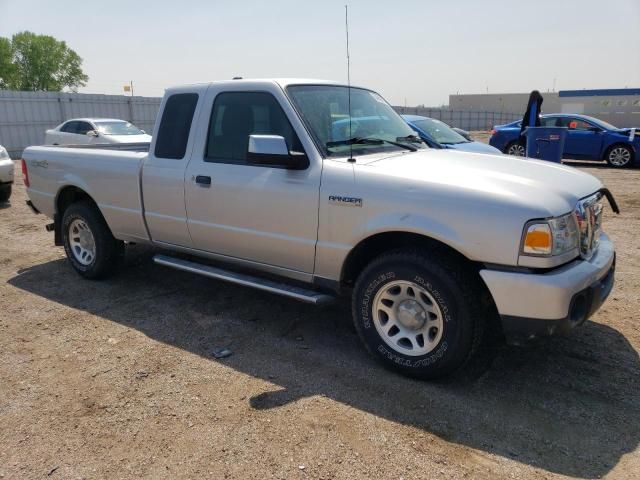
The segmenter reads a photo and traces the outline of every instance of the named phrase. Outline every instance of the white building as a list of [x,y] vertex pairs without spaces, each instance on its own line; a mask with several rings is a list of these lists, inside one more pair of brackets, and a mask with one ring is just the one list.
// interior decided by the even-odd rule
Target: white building
[[[599,118],[619,127],[640,127],[640,88],[626,89],[565,90],[551,93],[542,93],[544,100],[542,107],[543,113],[579,113]],[[524,114],[530,93],[508,93],[506,94],[483,94],[449,95],[449,108],[453,110],[466,110],[503,112]]]

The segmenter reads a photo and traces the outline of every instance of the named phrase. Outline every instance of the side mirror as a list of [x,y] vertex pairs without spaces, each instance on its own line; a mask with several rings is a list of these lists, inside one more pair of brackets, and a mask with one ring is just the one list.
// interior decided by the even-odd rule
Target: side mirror
[[95,130],[90,130],[86,132],[86,135],[89,136],[93,137],[97,137],[99,136],[99,132]]
[[248,144],[247,159],[251,164],[267,166],[271,167],[298,170],[305,170],[309,165],[309,161],[306,154],[298,152],[290,152],[284,137],[275,135],[250,135]]
[[602,129],[599,127],[595,126],[591,126],[587,129],[590,131],[594,133],[598,133],[602,132]]
[[144,130],[140,130],[142,134],[146,134],[146,131]]

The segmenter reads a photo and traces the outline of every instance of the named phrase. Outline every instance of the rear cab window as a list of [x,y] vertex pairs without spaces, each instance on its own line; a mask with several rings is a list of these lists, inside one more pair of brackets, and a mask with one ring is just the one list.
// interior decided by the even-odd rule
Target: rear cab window
[[165,104],[157,135],[154,153],[157,158],[175,159],[180,160],[184,158],[195,111],[198,101],[199,95],[196,93],[177,93],[170,96],[167,100]]

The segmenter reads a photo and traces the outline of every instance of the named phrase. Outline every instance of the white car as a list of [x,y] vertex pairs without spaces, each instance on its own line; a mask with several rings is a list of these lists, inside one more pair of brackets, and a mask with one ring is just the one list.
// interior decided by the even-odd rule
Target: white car
[[0,144],[0,203],[8,201],[11,194],[14,177],[14,163],[10,158],[5,148]]
[[46,131],[45,140],[45,145],[68,145],[101,144],[144,143],[149,143],[151,140],[151,136],[128,121],[118,119],[100,118],[78,118],[69,120],[52,129]]

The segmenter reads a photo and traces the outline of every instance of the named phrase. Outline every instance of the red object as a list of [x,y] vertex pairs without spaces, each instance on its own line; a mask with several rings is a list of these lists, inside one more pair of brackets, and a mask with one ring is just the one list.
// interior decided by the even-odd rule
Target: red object
[[490,133],[491,133],[491,136],[495,135],[497,132],[495,128],[493,129],[492,129]]
[[28,188],[30,185],[27,167],[26,162],[23,158],[21,161],[21,165],[24,185]]

